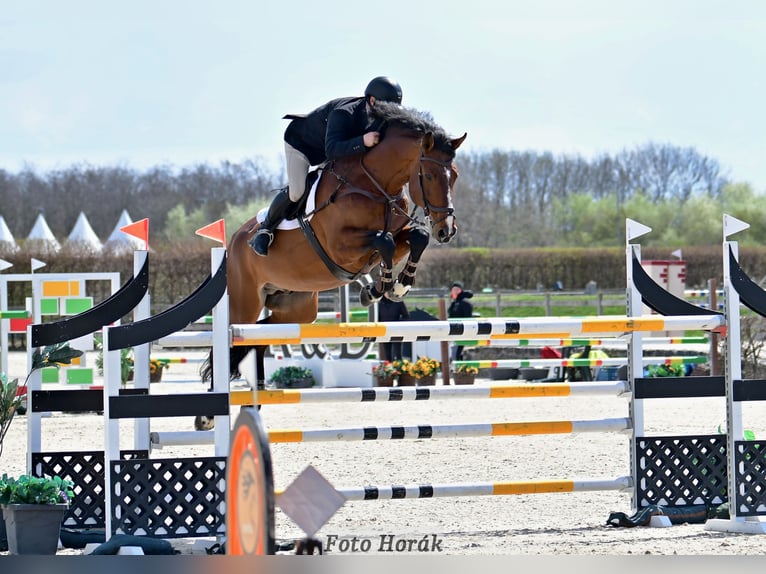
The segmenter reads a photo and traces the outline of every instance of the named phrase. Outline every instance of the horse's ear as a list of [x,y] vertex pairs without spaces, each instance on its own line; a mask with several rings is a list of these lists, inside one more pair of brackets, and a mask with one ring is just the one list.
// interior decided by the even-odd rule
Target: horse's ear
[[455,138],[450,141],[451,147],[452,145],[453,150],[457,150],[467,137],[467,131],[464,135],[458,138]]
[[430,152],[433,148],[435,144],[433,133],[429,131],[424,136],[422,142],[422,146],[425,153]]

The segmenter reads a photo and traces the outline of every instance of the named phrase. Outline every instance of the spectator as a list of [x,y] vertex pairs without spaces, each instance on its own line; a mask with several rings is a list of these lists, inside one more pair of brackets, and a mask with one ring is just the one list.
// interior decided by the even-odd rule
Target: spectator
[[[378,320],[382,322],[393,322],[409,319],[409,314],[406,304],[402,301],[394,301],[389,298],[389,294],[387,291],[378,303]],[[379,344],[379,359],[391,361],[400,360],[403,358],[403,345],[400,340],[395,342],[384,342]]]
[[[471,318],[473,315],[473,304],[467,300],[473,297],[473,293],[468,290],[464,290],[462,282],[456,281],[452,283],[451,294],[452,301],[448,309],[448,318]],[[452,360],[457,361],[462,360],[463,348],[461,345],[453,345],[452,352]]]

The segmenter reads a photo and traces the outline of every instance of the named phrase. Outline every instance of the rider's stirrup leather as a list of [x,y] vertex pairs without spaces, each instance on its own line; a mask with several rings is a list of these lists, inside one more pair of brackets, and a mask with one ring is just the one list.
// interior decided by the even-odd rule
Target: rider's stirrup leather
[[274,235],[268,228],[261,228],[256,233],[249,241],[249,244],[256,254],[263,256],[267,256],[270,245],[273,241]]

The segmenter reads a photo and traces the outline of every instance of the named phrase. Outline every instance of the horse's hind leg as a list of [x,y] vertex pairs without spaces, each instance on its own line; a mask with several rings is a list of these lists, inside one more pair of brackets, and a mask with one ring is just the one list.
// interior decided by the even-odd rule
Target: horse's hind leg
[[409,255],[406,263],[396,280],[391,291],[390,298],[396,301],[402,300],[413,286],[417,267],[421,257],[428,245],[430,237],[426,230],[418,228],[413,228],[409,230],[406,240],[409,245]]
[[381,232],[376,234],[372,241],[372,245],[380,254],[382,260],[381,265],[380,288],[375,284],[364,286],[360,293],[360,301],[363,306],[369,306],[378,301],[383,295],[393,287],[393,259],[396,249],[396,245],[393,236],[390,232]]

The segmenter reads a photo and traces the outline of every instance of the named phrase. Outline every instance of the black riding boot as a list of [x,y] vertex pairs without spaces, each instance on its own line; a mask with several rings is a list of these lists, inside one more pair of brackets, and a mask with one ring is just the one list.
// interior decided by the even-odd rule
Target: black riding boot
[[291,201],[289,197],[287,188],[279,191],[273,200],[269,208],[265,219],[254,236],[249,240],[249,244],[258,255],[263,256],[268,256],[269,247],[273,241],[274,235],[274,231],[280,222],[297,207],[296,203]]

